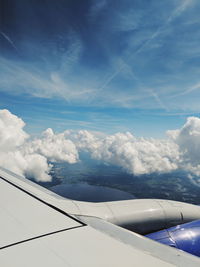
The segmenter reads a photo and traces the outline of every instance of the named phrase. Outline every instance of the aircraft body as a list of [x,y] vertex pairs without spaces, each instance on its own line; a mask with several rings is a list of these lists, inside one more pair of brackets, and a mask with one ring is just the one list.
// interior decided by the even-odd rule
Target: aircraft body
[[174,201],[150,199],[139,199],[110,202],[92,203],[69,200],[57,195],[38,185],[26,179],[12,173],[0,167],[0,243],[0,266],[5,267],[42,266],[55,267],[62,267],[66,266],[75,267],[102,267],[107,266],[111,267],[124,266],[200,266],[200,258],[185,252],[157,242],[146,237],[143,235],[195,220],[200,219],[200,207],[198,206]]

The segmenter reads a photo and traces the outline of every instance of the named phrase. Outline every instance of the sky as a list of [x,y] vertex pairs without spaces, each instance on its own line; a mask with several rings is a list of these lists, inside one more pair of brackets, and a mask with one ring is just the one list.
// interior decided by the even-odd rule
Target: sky
[[186,121],[187,117],[199,117],[200,109],[199,101],[200,97],[200,20],[199,16],[200,4],[199,0],[85,0],[40,0],[0,0],[0,109],[6,109],[20,118],[26,123],[25,128],[27,133],[36,136],[46,129],[51,128],[57,133],[62,132],[67,129],[84,130],[114,134],[118,132],[130,132],[137,136],[163,138],[167,130],[180,128]]
[[138,176],[146,174],[165,173],[180,171],[185,172],[189,178],[200,176],[200,159],[199,155],[200,145],[200,74],[200,1],[196,0],[86,0],[82,1],[74,0],[0,0],[0,165],[23,176],[35,179],[37,181],[51,181],[52,164],[59,162],[74,164],[89,158],[101,164],[117,166],[130,174]]

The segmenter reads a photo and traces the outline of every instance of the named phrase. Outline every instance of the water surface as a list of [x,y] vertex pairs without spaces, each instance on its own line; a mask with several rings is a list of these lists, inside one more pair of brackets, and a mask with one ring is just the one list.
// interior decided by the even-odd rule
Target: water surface
[[104,186],[100,186],[90,185],[86,183],[80,183],[76,184],[62,184],[51,187],[50,190],[62,196],[70,199],[82,201],[97,202],[114,201],[119,200],[123,200],[134,199],[135,197],[131,194],[127,192],[125,192],[121,190],[110,188]]

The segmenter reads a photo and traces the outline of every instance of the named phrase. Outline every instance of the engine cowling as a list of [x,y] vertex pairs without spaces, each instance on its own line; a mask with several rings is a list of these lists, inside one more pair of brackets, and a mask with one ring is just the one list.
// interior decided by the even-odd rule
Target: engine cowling
[[180,225],[163,230],[146,235],[149,238],[155,240],[159,242],[179,249],[200,257],[200,220],[198,220]]

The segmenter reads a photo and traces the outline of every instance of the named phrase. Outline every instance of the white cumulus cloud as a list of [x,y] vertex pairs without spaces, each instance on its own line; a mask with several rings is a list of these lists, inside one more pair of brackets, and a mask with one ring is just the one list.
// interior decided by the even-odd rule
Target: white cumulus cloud
[[103,138],[96,136],[91,133],[87,131],[80,131],[76,136],[77,142],[75,139],[74,141],[77,145],[81,151],[85,151],[90,153],[92,158],[98,160],[121,167],[130,173],[137,175],[150,173],[155,172],[168,172],[177,169],[177,162],[179,158],[179,154],[177,145],[174,145],[171,141],[139,138],[135,138],[130,132],[124,133],[117,133],[114,135],[107,136]]
[[44,157],[48,158],[48,160],[55,162],[64,161],[70,163],[75,163],[77,162],[79,157],[78,154],[76,147],[72,141],[68,139],[66,139],[64,133],[56,134],[54,134],[53,130],[49,128],[47,130],[43,132],[41,138],[36,139],[26,144],[24,148],[26,152],[31,153],[37,153],[44,156]]
[[197,175],[200,175],[200,152],[199,154],[200,148],[200,118],[194,117],[189,117],[186,122],[181,129],[174,130],[170,131],[168,131],[168,134],[177,145],[178,145],[181,156],[181,166],[182,168],[190,171]]
[[107,135],[100,133],[83,130],[79,131],[67,130],[62,133],[55,133],[50,128],[43,132],[39,138],[31,139],[24,129],[25,123],[19,118],[11,113],[7,110],[0,110],[0,166],[1,166],[22,175],[33,178],[38,181],[51,181],[50,171],[52,167],[51,162],[64,162],[73,164],[79,161],[79,152],[87,152],[94,160],[121,167],[130,174],[138,175],[154,173],[170,172],[176,170],[183,170],[196,175],[200,175],[200,119],[196,117],[189,117],[181,129],[168,131],[168,139],[162,140],[151,138],[138,138],[129,132],[125,133],[118,133],[111,135]]
[[0,110],[0,166],[1,166],[17,173],[18,174],[26,176],[31,177],[38,181],[51,181],[51,177],[49,173],[51,169],[51,164],[48,163],[48,161],[64,161],[70,163],[75,163],[78,159],[78,153],[74,144],[70,140],[66,140],[63,134],[55,135],[51,129],[48,129],[45,131],[40,139],[31,140],[28,135],[24,130],[25,123],[19,118],[11,113],[7,110]]
[[23,144],[26,139],[28,138],[28,134],[23,131],[23,126],[24,128],[25,124],[21,119],[16,116],[12,114],[7,110],[3,109],[5,110],[0,110],[0,143],[1,151],[9,151]]

